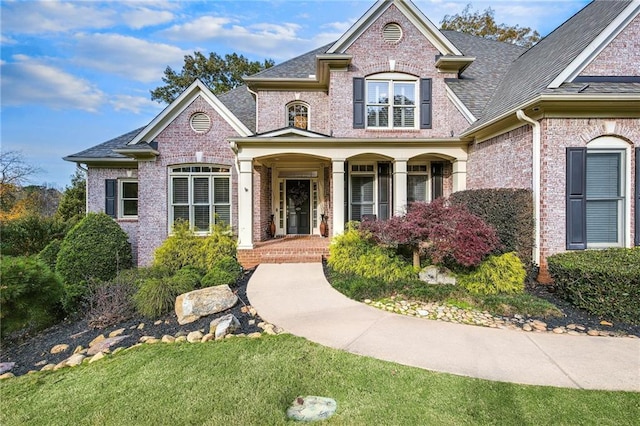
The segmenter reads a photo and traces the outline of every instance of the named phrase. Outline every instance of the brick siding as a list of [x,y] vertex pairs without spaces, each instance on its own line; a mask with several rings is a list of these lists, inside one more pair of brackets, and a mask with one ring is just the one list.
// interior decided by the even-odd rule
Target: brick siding
[[607,47],[603,49],[593,61],[582,71],[580,75],[589,76],[640,76],[640,16],[637,16]]

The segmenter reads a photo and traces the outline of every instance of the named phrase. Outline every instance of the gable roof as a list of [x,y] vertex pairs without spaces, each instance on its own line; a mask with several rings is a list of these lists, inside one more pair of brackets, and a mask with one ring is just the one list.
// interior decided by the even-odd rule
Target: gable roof
[[285,78],[309,78],[310,75],[316,75],[316,56],[320,54],[324,54],[333,43],[331,43],[320,47],[264,70],[250,76],[252,78],[272,78],[276,79]]
[[256,104],[254,96],[249,91],[247,85],[241,85],[223,94],[217,96],[220,101],[253,133],[255,133],[256,127]]
[[461,56],[461,53],[415,5],[409,0],[379,0],[346,32],[325,52],[330,54],[337,53],[345,53],[348,48],[392,5],[396,6],[400,12],[404,14],[429,41],[439,50],[442,55],[452,55]]
[[131,140],[145,128],[142,127],[119,136],[80,152],[62,158],[65,160],[72,162],[83,163],[92,162],[100,159],[111,162],[130,162],[135,164],[135,161],[128,157],[113,150],[125,148]]
[[465,134],[496,120],[525,104],[543,92],[557,76],[561,74],[611,23],[631,4],[630,0],[611,1],[597,0],[592,2],[531,48],[525,52],[512,63],[481,114],[480,119],[467,130]]

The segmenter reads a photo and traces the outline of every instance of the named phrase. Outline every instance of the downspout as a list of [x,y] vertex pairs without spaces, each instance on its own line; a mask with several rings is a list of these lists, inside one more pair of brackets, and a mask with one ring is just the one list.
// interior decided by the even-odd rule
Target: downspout
[[533,135],[532,158],[532,179],[534,226],[534,243],[532,260],[535,265],[540,266],[540,241],[541,237],[540,224],[540,219],[541,199],[540,195],[541,185],[541,170],[540,166],[541,148],[541,127],[539,122],[529,117],[521,109],[516,111],[516,116],[520,121],[528,123],[532,126]]

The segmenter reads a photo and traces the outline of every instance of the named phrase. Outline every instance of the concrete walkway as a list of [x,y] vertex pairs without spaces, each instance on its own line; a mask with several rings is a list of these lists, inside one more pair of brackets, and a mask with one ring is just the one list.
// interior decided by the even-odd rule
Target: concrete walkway
[[323,345],[358,354],[435,371],[499,381],[572,388],[640,391],[640,339],[557,335],[550,333],[531,333],[441,322],[389,313],[349,299],[333,289],[326,280],[320,263],[297,264],[263,264],[258,267],[248,284],[248,298],[263,319],[280,327],[293,334]]

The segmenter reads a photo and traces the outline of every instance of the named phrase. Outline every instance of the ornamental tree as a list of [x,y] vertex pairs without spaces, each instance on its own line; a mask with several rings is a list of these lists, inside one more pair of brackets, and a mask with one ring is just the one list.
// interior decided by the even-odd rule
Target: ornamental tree
[[454,263],[467,267],[477,266],[486,256],[499,247],[499,241],[494,228],[487,224],[480,218],[470,213],[463,205],[451,205],[444,199],[439,199],[430,203],[416,202],[410,205],[406,214],[402,216],[395,216],[385,221],[366,221],[361,224],[361,229],[370,232],[375,240],[380,243],[396,247],[405,246],[411,249],[413,253],[413,266],[419,269],[421,255],[429,257],[434,264]]

